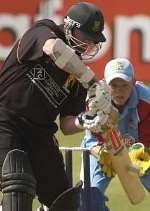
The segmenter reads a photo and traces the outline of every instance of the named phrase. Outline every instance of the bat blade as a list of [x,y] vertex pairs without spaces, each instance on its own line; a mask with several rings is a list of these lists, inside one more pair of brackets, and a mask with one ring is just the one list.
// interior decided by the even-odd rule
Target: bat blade
[[112,161],[112,165],[119,179],[121,184],[129,199],[132,204],[137,204],[143,201],[145,197],[146,193],[143,185],[142,184],[138,175],[138,170],[133,166],[128,154],[128,151],[120,134],[117,130],[118,129],[116,129],[107,134],[106,136],[106,133],[104,138],[105,138],[108,150],[111,156]]

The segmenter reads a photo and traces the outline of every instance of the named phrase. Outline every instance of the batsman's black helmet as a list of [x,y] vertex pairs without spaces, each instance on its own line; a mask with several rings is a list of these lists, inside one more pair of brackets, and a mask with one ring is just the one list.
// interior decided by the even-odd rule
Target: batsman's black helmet
[[70,24],[72,24],[72,27],[77,27],[83,35],[86,38],[95,42],[95,43],[104,42],[106,41],[106,39],[103,33],[102,33],[104,29],[104,18],[102,13],[97,6],[91,3],[85,2],[81,2],[70,7],[66,14],[66,21],[68,18],[68,23],[70,20]]

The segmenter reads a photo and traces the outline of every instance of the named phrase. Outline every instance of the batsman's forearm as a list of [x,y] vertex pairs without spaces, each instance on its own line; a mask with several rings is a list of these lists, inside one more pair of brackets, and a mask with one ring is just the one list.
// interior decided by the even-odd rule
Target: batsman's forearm
[[43,47],[43,51],[48,55],[51,57],[51,58],[59,68],[73,75],[78,80],[83,84],[88,84],[87,89],[93,82],[97,81],[95,77],[95,73],[88,67],[84,64],[84,63],[75,53],[73,49],[72,49],[67,45],[60,39],[56,38],[58,39],[50,39],[46,41]]
[[68,116],[60,118],[60,128],[64,135],[70,135],[83,131],[83,129],[77,128],[75,124],[75,121],[76,117],[74,116]]

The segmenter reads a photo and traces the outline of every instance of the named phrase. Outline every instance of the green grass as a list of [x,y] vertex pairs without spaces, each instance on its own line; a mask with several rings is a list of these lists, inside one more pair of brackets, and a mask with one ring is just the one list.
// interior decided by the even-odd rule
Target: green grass
[[[111,210],[112,211],[149,211],[150,209],[150,197],[148,193],[144,201],[138,205],[131,205],[120,184],[116,176],[112,181],[106,193],[109,198],[108,206]],[[57,137],[61,146],[79,146],[81,142],[82,136],[83,138],[83,133],[80,133],[76,135],[68,136],[64,136],[61,132],[57,132]],[[80,166],[80,159],[81,157],[79,152],[75,152],[73,156],[73,163],[74,169],[73,173],[74,179],[74,184],[79,180]],[[34,205],[33,203],[34,211],[36,211],[37,206],[39,205],[37,200],[34,200]],[[90,210],[93,211],[95,210]]]

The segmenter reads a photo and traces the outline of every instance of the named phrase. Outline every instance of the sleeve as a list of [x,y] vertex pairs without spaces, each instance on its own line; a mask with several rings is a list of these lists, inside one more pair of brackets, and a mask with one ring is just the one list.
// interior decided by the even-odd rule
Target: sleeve
[[98,141],[97,137],[94,136],[91,132],[92,131],[86,130],[85,131],[85,135],[82,142],[81,147],[82,147],[86,148],[90,150],[90,149],[98,144],[99,144]]
[[143,143],[144,145],[145,146],[149,148],[150,148],[150,113],[148,113],[148,114],[144,120],[139,123],[139,141]]
[[38,59],[43,56],[43,46],[46,40],[57,37],[55,34],[49,27],[45,26],[35,26],[31,28],[23,35],[23,36],[18,43],[17,54],[17,59],[19,63],[28,62],[32,62]]
[[150,105],[149,101],[147,101],[139,100],[137,108],[139,117],[139,123],[138,127],[139,141],[143,143],[145,146],[149,148],[150,146]]
[[86,95],[87,92],[86,89],[84,89],[78,82],[73,88],[73,90],[72,90],[70,95],[67,101],[62,108],[60,112],[60,116],[62,117],[70,115],[68,116],[76,116],[80,113],[84,111],[86,107],[85,103]]

